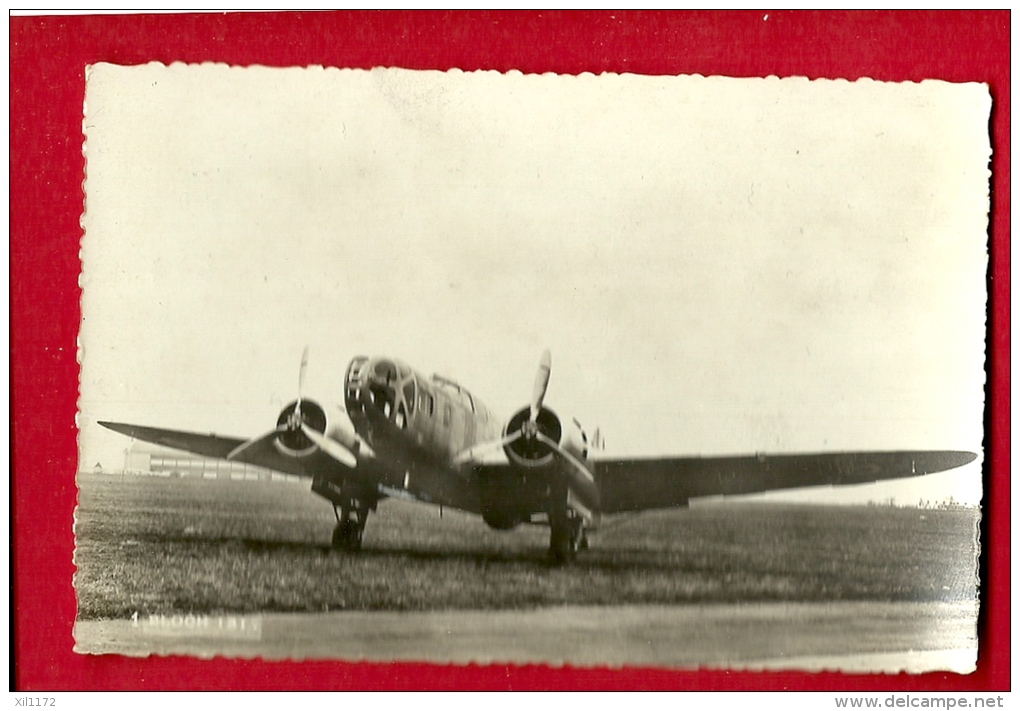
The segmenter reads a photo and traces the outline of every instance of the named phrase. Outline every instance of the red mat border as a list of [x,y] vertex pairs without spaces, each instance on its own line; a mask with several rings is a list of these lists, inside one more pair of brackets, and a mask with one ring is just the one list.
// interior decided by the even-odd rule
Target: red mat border
[[[21,690],[148,689],[498,689],[1009,690],[1010,500],[1009,463],[1009,327],[1010,89],[1009,12],[573,12],[370,12],[20,17],[10,18],[10,166],[12,555],[14,685]],[[450,666],[324,662],[292,663],[221,659],[90,657],[72,653],[74,613],[71,515],[75,504],[77,362],[75,345],[80,316],[78,278],[83,169],[81,117],[85,65],[102,61],[121,63],[214,61],[235,64],[519,70],[523,72],[766,75],[917,81],[928,78],[989,83],[993,97],[993,184],[988,433],[981,631],[979,668],[976,674],[874,675],[553,668],[538,666]]]

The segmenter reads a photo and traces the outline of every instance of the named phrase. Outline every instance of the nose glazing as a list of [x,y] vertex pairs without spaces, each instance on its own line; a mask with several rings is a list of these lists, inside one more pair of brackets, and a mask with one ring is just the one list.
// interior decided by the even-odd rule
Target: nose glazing
[[384,359],[369,361],[353,364],[348,374],[347,395],[349,406],[363,408],[367,406],[373,407],[383,414],[387,419],[391,418],[395,410],[397,398],[396,389],[399,375],[396,365],[391,361]]
[[413,400],[415,395],[413,375],[407,368],[390,359],[382,358],[370,359],[364,357],[353,360],[348,369],[345,396],[348,413],[364,413],[371,408],[401,429],[406,429],[409,425],[409,416],[412,412]]

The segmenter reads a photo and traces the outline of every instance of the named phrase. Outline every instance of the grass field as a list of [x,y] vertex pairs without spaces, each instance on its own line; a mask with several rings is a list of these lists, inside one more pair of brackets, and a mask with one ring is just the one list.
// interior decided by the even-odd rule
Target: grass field
[[884,508],[725,503],[606,520],[575,564],[561,569],[547,564],[548,528],[522,527],[510,532],[491,531],[477,518],[446,509],[441,519],[437,508],[387,500],[369,520],[363,552],[354,556],[327,551],[334,519],[330,505],[299,484],[80,474],[75,581],[81,619],[127,618],[134,613],[365,610],[416,610],[525,608],[555,605],[670,604],[725,602],[874,600],[879,601],[962,601],[975,599],[978,512],[971,510],[944,511]]

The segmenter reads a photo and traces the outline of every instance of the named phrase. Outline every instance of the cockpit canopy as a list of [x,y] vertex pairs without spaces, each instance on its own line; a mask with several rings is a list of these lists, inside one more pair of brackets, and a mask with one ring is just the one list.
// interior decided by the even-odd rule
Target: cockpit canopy
[[452,399],[460,402],[472,412],[476,412],[476,406],[474,398],[469,391],[468,391],[455,381],[437,374],[433,374],[431,380],[438,385],[443,388]]

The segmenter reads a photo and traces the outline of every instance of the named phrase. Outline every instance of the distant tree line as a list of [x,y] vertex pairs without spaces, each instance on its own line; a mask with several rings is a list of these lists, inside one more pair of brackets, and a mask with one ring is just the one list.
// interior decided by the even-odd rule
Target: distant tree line
[[869,499],[867,503],[868,507],[881,507],[914,508],[928,510],[953,510],[974,509],[979,508],[979,505],[957,501],[952,495],[946,499],[931,501],[933,500],[921,498],[914,504],[896,501],[895,497],[890,497],[880,501]]

